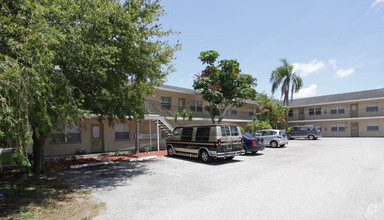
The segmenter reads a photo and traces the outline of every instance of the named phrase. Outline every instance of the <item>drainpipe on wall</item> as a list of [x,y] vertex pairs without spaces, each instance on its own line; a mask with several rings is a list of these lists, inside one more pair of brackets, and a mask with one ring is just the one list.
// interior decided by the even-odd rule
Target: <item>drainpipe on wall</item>
[[160,136],[159,131],[159,121],[158,119],[156,123],[157,127],[157,151],[161,150],[159,149],[160,147],[160,138],[159,134]]

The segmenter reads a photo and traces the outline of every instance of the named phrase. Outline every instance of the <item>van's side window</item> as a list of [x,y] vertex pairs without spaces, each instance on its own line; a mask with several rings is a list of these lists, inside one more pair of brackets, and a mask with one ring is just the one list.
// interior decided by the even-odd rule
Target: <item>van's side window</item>
[[229,136],[230,135],[230,131],[228,126],[222,126],[221,128],[222,132],[222,136]]
[[176,128],[173,132],[174,137],[175,136],[178,136],[180,133],[181,128]]
[[230,126],[231,132],[231,136],[238,136],[239,134],[239,132],[237,126]]
[[192,139],[193,128],[192,127],[190,128],[187,127],[183,128],[181,139],[182,140],[187,141],[191,141]]
[[210,131],[210,127],[199,127],[198,129],[197,127],[196,137],[196,141],[207,142],[209,139]]

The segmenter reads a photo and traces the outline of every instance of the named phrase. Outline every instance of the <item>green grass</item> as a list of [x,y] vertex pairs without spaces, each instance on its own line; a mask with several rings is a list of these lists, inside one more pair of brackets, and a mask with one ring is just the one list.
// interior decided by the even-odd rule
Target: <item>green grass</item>
[[5,219],[90,219],[98,215],[100,208],[105,205],[102,203],[96,204],[90,200],[89,192],[72,192],[71,188],[66,185],[52,174],[48,174],[43,176],[37,177],[31,174],[25,173],[15,173],[17,174],[4,175],[0,175],[0,191],[4,196],[0,198],[0,219],[4,218]]

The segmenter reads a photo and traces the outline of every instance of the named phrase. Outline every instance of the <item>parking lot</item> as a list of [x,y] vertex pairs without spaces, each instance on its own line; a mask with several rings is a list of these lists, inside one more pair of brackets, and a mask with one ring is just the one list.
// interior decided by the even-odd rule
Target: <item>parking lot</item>
[[302,140],[291,140],[286,148],[266,148],[261,154],[240,156],[231,161],[216,160],[209,164],[205,164],[196,159],[180,157],[162,157],[149,161],[133,163],[127,163],[106,167],[104,171],[95,168],[78,171],[68,171],[70,175],[83,175],[82,178],[72,178],[80,183],[94,189],[93,195],[107,205],[99,219],[289,219],[384,219],[384,138],[323,138],[314,141]]

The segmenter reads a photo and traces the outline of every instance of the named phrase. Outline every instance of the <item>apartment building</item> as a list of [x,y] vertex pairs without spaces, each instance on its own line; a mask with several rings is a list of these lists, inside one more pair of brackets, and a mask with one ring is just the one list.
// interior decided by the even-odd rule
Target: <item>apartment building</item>
[[[203,108],[209,104],[203,101],[199,91],[172,86],[164,85],[156,88],[153,96],[146,98],[145,106],[143,106],[148,112],[143,121],[139,123],[139,133],[136,135],[136,121],[130,121],[123,123],[116,121],[114,127],[109,127],[107,120],[100,123],[97,119],[92,117],[84,120],[80,127],[71,128],[64,124],[58,125],[63,131],[45,142],[45,156],[67,155],[76,153],[78,149],[83,148],[87,153],[98,152],[110,152],[118,150],[126,150],[133,151],[135,147],[135,139],[139,138],[140,144],[140,148],[148,147],[152,150],[156,150],[165,147],[165,139],[171,132],[175,126],[182,124],[207,124],[212,123],[208,113]],[[222,123],[233,124],[237,124],[243,127],[252,120],[256,110],[256,101],[248,101],[243,107],[236,109],[232,109],[223,120]],[[181,116],[175,119],[174,114],[176,111],[181,112],[185,110],[188,112],[193,111],[193,117],[191,121]]]
[[339,136],[348,137],[384,137],[384,89],[374,89],[376,90],[371,90],[338,94],[291,100],[290,105],[290,110],[288,120],[288,124],[291,126],[300,125],[317,124],[321,129],[323,136],[335,137]]

